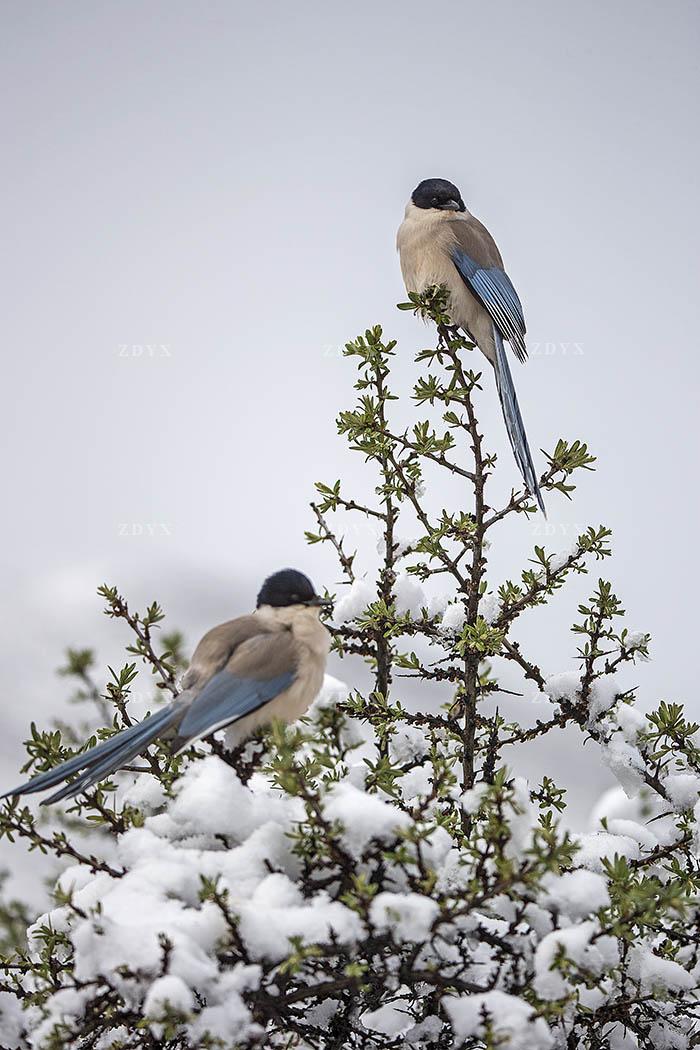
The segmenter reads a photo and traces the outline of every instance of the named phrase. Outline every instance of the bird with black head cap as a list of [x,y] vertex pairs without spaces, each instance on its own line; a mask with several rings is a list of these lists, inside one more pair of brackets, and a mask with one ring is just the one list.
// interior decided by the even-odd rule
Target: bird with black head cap
[[207,632],[198,644],[182,680],[180,695],[170,704],[92,748],[6,792],[1,798],[39,793],[62,784],[44,803],[52,803],[76,796],[109,777],[145,751],[157,739],[163,740],[174,754],[195,741],[224,727],[229,727],[228,744],[232,746],[244,741],[262,726],[276,719],[289,723],[304,715],[321,688],[331,638],[319,616],[331,604],[316,592],[309,578],[295,569],[284,569],[269,576],[260,588],[254,613],[225,622]]
[[404,283],[409,293],[422,293],[432,286],[445,286],[449,293],[449,311],[451,319],[479,348],[493,366],[506,429],[515,459],[528,491],[536,500],[544,514],[545,510],[516,394],[505,347],[506,341],[520,363],[527,359],[523,308],[513,285],[505,271],[500,253],[490,232],[466,207],[459,189],[449,180],[433,178],[421,181],[412,194],[397,234],[397,244]]

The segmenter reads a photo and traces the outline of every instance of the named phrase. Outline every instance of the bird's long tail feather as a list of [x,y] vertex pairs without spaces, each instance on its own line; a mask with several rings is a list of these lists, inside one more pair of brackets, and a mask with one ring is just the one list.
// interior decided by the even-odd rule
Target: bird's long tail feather
[[76,773],[81,773],[80,777],[66,785],[41,804],[48,804],[72,797],[115,772],[131,760],[181,719],[184,705],[178,700],[167,707],[149,716],[139,723],[132,726],[47,772],[35,777],[3,794],[0,798],[30,794],[55,786]]
[[519,407],[502,337],[499,331],[493,326],[496,354],[494,366],[498,391],[506,427],[515,458],[528,491],[536,500],[542,512],[546,515],[545,505],[541,494],[532,460],[527,438]]

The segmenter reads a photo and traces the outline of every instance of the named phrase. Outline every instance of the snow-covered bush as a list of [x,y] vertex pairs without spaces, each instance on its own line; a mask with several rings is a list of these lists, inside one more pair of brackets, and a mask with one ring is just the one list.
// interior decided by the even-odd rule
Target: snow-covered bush
[[[449,328],[440,291],[409,304],[437,322],[438,346],[418,356],[430,368],[413,390],[417,405],[439,406],[442,429],[426,418],[404,433],[391,428],[389,378],[393,346],[375,327],[346,348],[359,367],[360,404],[339,416],[339,431],[378,469],[377,504],[365,507],[339,484],[319,485],[311,543],[332,544],[348,586],[338,588],[333,638],[352,684],[355,661],[365,659],[374,674],[374,689],[362,693],[329,677],[308,719],[292,727],[277,726],[235,751],[217,736],[174,759],[155,746],[136,772],[129,770],[42,824],[31,807],[7,802],[0,815],[0,832],[55,855],[63,863],[50,910],[30,926],[25,947],[8,935],[6,966],[0,986],[0,1045],[5,1048],[186,1048],[190,1047],[407,1048],[677,1050],[698,1045],[700,730],[670,703],[643,717],[619,675],[648,652],[649,637],[621,627],[623,610],[609,583],[599,579],[573,626],[580,659],[564,673],[548,673],[546,639],[535,659],[517,640],[518,618],[609,553],[607,528],[587,528],[564,556],[535,547],[534,564],[497,586],[487,575],[487,552],[503,519],[535,513],[529,497],[516,493],[498,510],[484,496],[495,459],[484,450],[472,400],[478,377],[466,369],[468,344]],[[592,740],[630,802],[609,804],[592,834],[568,834],[561,822],[565,795],[546,774],[535,784],[511,775],[503,753],[569,725]],[[145,663],[167,695],[176,691],[182,641],[173,636],[157,647],[158,606],[136,616],[113,588],[102,588],[110,614],[125,620],[135,634],[131,653]],[[107,736],[141,714],[130,694],[138,668],[131,662],[101,689],[93,685],[90,653],[72,652],[67,670],[114,724],[97,735]],[[510,666],[549,706],[549,717],[528,726],[506,721],[488,703],[499,690],[497,669]],[[334,514],[362,515],[381,529],[381,562],[375,579],[345,547]],[[585,445],[561,440],[552,454],[541,485],[551,496],[573,492],[572,474],[594,462]],[[448,471],[474,492],[471,511],[432,508],[424,485],[430,470]],[[79,737],[65,728],[31,734],[28,768],[44,770],[69,754]],[[420,711],[408,710],[401,686],[405,674],[422,688]],[[440,682],[452,691],[443,707],[433,699]]]

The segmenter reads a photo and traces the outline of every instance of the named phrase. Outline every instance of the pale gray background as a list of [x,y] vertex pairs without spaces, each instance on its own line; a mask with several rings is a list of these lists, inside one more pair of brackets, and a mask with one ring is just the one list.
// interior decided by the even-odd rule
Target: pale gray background
[[[136,605],[158,596],[192,642],[207,626],[251,607],[261,576],[285,563],[303,567],[321,586],[338,579],[330,552],[303,544],[313,480],[345,477],[361,496],[372,487],[360,457],[350,457],[334,434],[333,416],[351,401],[351,368],[338,347],[372,322],[401,339],[396,378],[407,388],[426,330],[393,305],[404,297],[393,239],[410,189],[425,176],[449,177],[496,236],[526,308],[533,356],[515,375],[533,449],[552,448],[558,435],[585,438],[602,460],[571,503],[549,499],[552,548],[566,547],[580,524],[605,522],[614,528],[616,557],[607,569],[623,594],[632,625],[652,631],[654,661],[635,672],[644,704],[663,697],[685,700],[696,712],[697,348],[697,4],[692,2],[484,3],[82,3],[2,4],[4,390],[2,424],[4,511],[2,521],[4,709],[0,750],[1,783],[15,780],[28,720],[64,711],[65,684],[52,677],[65,644],[99,644],[102,656],[117,661],[122,632],[102,618],[94,587],[115,580]],[[567,629],[592,579],[561,593],[549,611],[525,619],[518,635],[547,673],[570,668],[576,642]],[[578,820],[608,779],[591,747],[561,737],[522,762],[530,775],[565,767]],[[491,581],[516,572],[543,534],[540,520],[506,527],[493,552]],[[502,455],[494,495],[517,480],[489,375],[479,409],[488,444]],[[360,529],[359,545],[370,552],[374,541]]]

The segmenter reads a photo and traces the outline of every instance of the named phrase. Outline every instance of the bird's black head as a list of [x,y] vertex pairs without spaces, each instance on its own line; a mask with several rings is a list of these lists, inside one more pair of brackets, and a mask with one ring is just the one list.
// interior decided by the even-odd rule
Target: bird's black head
[[277,572],[268,577],[264,582],[257,597],[257,607],[264,605],[276,607],[283,607],[295,605],[322,606],[330,604],[316,593],[312,583],[304,574],[296,570],[289,568]]
[[412,193],[411,200],[416,207],[423,209],[432,209],[465,212],[465,206],[458,188],[449,181],[441,179],[428,179],[421,182]]

